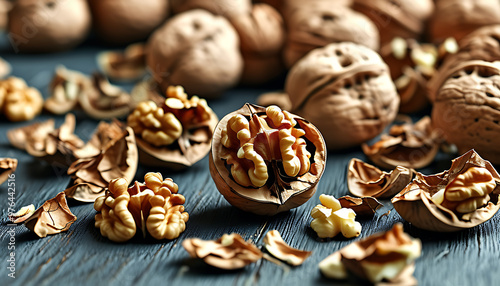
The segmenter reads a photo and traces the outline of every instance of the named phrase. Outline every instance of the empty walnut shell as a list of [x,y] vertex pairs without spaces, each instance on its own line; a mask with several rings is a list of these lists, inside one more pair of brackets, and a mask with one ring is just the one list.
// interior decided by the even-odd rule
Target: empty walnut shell
[[[290,176],[284,171],[283,160],[278,154],[281,149],[281,144],[276,144],[278,134],[276,129],[263,129],[253,125],[258,121],[266,120],[266,108],[246,103],[242,108],[227,115],[221,119],[214,132],[211,151],[209,157],[210,163],[210,173],[219,191],[226,199],[232,205],[246,211],[261,215],[273,215],[299,206],[306,202],[314,194],[325,167],[326,159],[326,147],[321,134],[312,124],[300,117],[292,114],[288,114],[296,123],[295,128],[303,130],[305,133],[302,138],[310,155],[306,163],[310,164],[310,168],[302,175]],[[267,143],[257,144],[255,148],[257,153],[263,158],[264,170],[259,174],[268,177],[261,187],[249,186],[245,187],[241,184],[237,183],[230,170],[230,165],[236,169],[246,171],[252,163],[246,158],[237,157],[233,150],[226,148],[223,144],[223,130],[227,130],[228,123],[234,116],[251,121],[252,133],[258,134],[249,142],[263,142],[259,140],[268,140]],[[239,168],[241,163],[243,169]]]
[[410,38],[419,39],[424,30],[427,19],[431,16],[434,9],[434,4],[432,0],[413,1],[409,0],[353,0],[353,9],[363,13],[373,21],[379,30],[381,45],[388,43],[395,37]]
[[[417,172],[416,179],[391,200],[396,211],[407,221],[420,228],[433,231],[444,232],[456,231],[476,226],[490,219],[500,208],[499,196],[500,192],[500,176],[490,162],[483,159],[473,150],[471,150],[460,157],[453,160],[450,169],[441,173],[427,176]],[[487,169],[496,182],[496,187],[489,195],[489,199],[487,203],[483,205],[479,205],[475,211],[464,214],[458,214],[447,208],[434,202],[432,198],[435,194],[446,187],[449,183],[454,181],[459,175],[464,173],[472,167],[481,167]]]
[[55,52],[70,49],[76,46],[85,40],[91,28],[91,16],[87,1],[83,0],[68,0],[64,1],[42,0],[24,0],[13,2],[13,7],[8,16],[9,37],[13,46],[14,50],[25,52]]
[[416,169],[425,167],[433,162],[441,144],[441,132],[432,126],[430,117],[426,116],[414,124],[411,121],[402,125],[396,125],[392,126],[387,134],[382,134],[380,140],[370,146],[366,144],[362,144],[362,149],[366,156],[379,167],[389,169],[393,169],[399,166]]
[[355,158],[354,158],[349,162],[347,179],[349,191],[355,196],[362,197],[389,198],[398,193],[410,183],[413,177],[414,170],[399,166],[389,173],[382,171],[375,167]]
[[351,42],[366,46],[374,50],[379,50],[379,36],[377,28],[369,18],[364,15],[349,8],[339,5],[332,9],[332,3],[327,1],[314,1],[305,5],[298,6],[294,9],[289,9],[286,23],[288,32],[284,55],[286,66],[290,67],[310,51],[316,48],[322,47],[330,43],[347,42]]
[[266,82],[278,76],[284,69],[281,57],[281,53],[285,40],[285,29],[282,17],[277,11],[270,6],[265,4],[254,4],[250,13],[244,14],[228,18],[240,37],[240,45],[244,63],[243,73],[241,78],[242,82],[250,84],[258,84]]
[[148,39],[146,62],[154,78],[164,90],[171,85],[182,85],[189,94],[195,94],[205,98],[220,96],[222,92],[236,84],[239,80],[242,70],[242,59],[239,49],[239,41],[238,36],[231,24],[222,16],[216,16],[204,10],[193,10],[177,15],[155,31],[153,35]]
[[322,133],[329,149],[339,149],[358,145],[375,137],[383,131],[385,127],[393,121],[397,113],[399,104],[399,98],[389,74],[388,68],[377,53],[366,47],[351,43],[334,43],[312,51],[293,66],[287,77],[285,90],[289,95],[292,105],[291,111],[305,118],[315,125]]
[[446,141],[457,146],[459,152],[463,153],[474,148],[481,156],[495,164],[500,164],[500,151],[499,147],[500,141],[500,62],[472,61],[467,61],[450,70],[445,74],[440,76],[443,80],[438,86],[432,112],[432,120],[434,127],[442,133]]
[[441,0],[436,2],[435,12],[429,20],[429,31],[432,42],[439,43],[449,37],[453,37],[458,41],[468,34],[483,26],[496,24],[500,24],[500,2],[487,0]]
[[135,0],[107,1],[97,0],[90,0],[89,3],[91,8],[95,30],[102,40],[110,43],[119,44],[127,44],[146,39],[152,32],[166,20],[169,14],[169,0],[147,0],[149,1]]

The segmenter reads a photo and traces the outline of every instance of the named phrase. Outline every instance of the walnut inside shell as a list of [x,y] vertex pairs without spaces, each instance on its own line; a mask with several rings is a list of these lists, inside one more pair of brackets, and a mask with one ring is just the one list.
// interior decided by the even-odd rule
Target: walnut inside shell
[[281,110],[275,106],[265,108],[247,103],[240,109],[227,115],[219,122],[214,133],[210,157],[210,172],[220,193],[233,205],[243,210],[263,215],[271,215],[291,209],[304,203],[314,194],[317,184],[323,173],[326,161],[326,151],[324,141],[320,133],[311,123],[300,117]]

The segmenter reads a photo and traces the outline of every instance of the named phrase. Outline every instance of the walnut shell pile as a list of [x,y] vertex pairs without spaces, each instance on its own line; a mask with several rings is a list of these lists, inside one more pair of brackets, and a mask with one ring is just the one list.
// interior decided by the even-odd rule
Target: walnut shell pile
[[294,8],[288,9],[287,13],[286,24],[288,33],[284,53],[286,67],[290,67],[310,51],[316,48],[322,47],[330,43],[347,42],[351,42],[363,45],[375,50],[379,50],[379,33],[377,27],[369,18],[362,14],[342,5],[338,5],[332,8],[332,3],[325,1],[314,1],[303,5],[298,5]]
[[429,20],[429,33],[433,42],[440,43],[449,37],[453,37],[458,41],[468,34],[483,26],[496,24],[500,24],[500,2],[488,0],[439,0],[434,2],[436,3],[434,12],[432,16]]
[[285,89],[289,96],[292,103],[292,112],[304,117],[316,126],[322,133],[329,149],[338,149],[355,146],[373,138],[382,132],[386,126],[392,122],[397,114],[399,103],[399,98],[390,76],[388,68],[377,53],[366,47],[351,43],[334,43],[312,51],[291,69],[286,80]]
[[500,151],[499,147],[500,141],[500,62],[472,61],[466,61],[444,74],[442,83],[438,85],[436,96],[432,111],[432,120],[434,127],[442,133],[446,141],[457,146],[459,152],[463,153],[474,148],[481,156],[495,164],[500,164]]
[[140,0],[127,0],[113,1],[91,0],[89,2],[92,13],[95,30],[101,39],[107,42],[117,44],[126,44],[146,39],[152,32],[166,20],[169,14],[169,0],[150,0],[146,1]]
[[183,85],[188,94],[195,94],[205,98],[220,96],[223,91],[235,85],[239,81],[243,66],[242,59],[239,49],[239,41],[238,36],[231,24],[223,17],[214,15],[204,10],[191,10],[175,16],[154,32],[148,41],[146,62],[155,80],[161,85],[164,91],[170,85]]
[[410,38],[419,39],[424,31],[426,22],[431,15],[434,9],[434,4],[432,0],[422,0],[418,1],[406,0],[353,0],[353,9],[364,14],[372,20],[379,30],[381,45],[382,46],[388,43],[395,37]]
[[36,0],[34,1],[15,1],[12,9],[9,13],[8,18],[9,35],[12,44],[15,51],[28,52],[54,52],[71,49],[85,40],[91,28],[91,14],[86,0],[68,0],[64,1],[42,0]]

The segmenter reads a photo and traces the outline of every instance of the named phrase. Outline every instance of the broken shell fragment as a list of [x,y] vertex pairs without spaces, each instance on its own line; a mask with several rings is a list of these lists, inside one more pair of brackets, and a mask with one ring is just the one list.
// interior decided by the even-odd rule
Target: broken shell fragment
[[305,251],[293,248],[288,245],[282,238],[280,234],[277,230],[272,230],[267,232],[264,238],[264,244],[267,251],[275,257],[291,265],[296,266],[300,265],[313,253],[310,251]]
[[102,52],[97,57],[97,61],[99,66],[105,75],[110,78],[116,80],[121,80],[130,81],[140,79],[146,72],[146,55],[144,43],[138,43],[127,46],[123,52],[113,51]]
[[433,161],[439,149],[441,141],[440,132],[432,126],[430,117],[426,116],[414,124],[410,123],[406,123],[402,125],[396,125],[392,126],[388,134],[383,134],[378,142],[369,147],[366,143],[362,144],[362,149],[366,156],[379,167],[389,169],[393,169],[399,166],[416,169],[425,167]]
[[344,196],[337,199],[340,203],[342,208],[348,208],[353,210],[357,215],[362,216],[373,216],[378,209],[383,206],[376,198],[367,196],[366,197],[356,198],[348,196]]
[[500,192],[500,176],[490,162],[481,158],[473,149],[461,156],[453,160],[449,170],[433,175],[424,175],[418,172],[415,179],[410,184],[391,200],[394,207],[401,217],[419,228],[439,232],[450,232],[474,227],[490,219],[500,208],[499,196]]
[[414,262],[421,254],[421,244],[420,240],[412,238],[404,232],[402,224],[397,223],[392,229],[386,232],[373,235],[364,239],[355,242],[343,248],[329,256],[319,263],[319,269],[326,277],[336,279],[347,279],[351,273],[372,283],[377,283],[385,281],[390,282],[401,282],[401,285],[412,285],[416,282],[413,276]]
[[247,103],[240,109],[225,116],[218,124],[213,137],[210,157],[210,172],[219,191],[232,205],[246,211],[262,215],[273,215],[299,206],[307,201],[314,193],[325,168],[326,156],[326,148],[321,133],[310,123],[301,117],[294,115],[275,106],[265,108]]
[[392,171],[388,173],[377,168],[358,159],[354,158],[350,161],[348,168],[347,180],[349,191],[354,195],[360,197],[389,198],[398,193],[410,183],[414,174],[414,170],[406,168],[407,167],[398,166]]
[[213,241],[205,241],[197,238],[185,239],[182,243],[182,245],[191,257],[201,259],[206,263],[217,268],[229,270],[242,268],[249,264],[253,263],[262,258],[262,252],[251,242],[246,242],[239,234],[234,233],[230,234],[225,234],[217,240]]
[[23,222],[29,218],[34,214],[35,210],[35,206],[32,204],[30,205],[21,207],[17,212],[11,215],[9,215],[9,219],[12,223],[17,224]]
[[63,66],[56,68],[55,74],[49,85],[49,92],[50,96],[44,103],[44,108],[54,114],[64,114],[76,108],[78,104],[78,100],[82,93],[87,92],[91,83],[89,78],[85,75],[79,72],[67,69]]
[[60,192],[57,196],[47,201],[34,212],[24,223],[27,228],[38,236],[42,238],[48,235],[59,233],[68,230],[71,225],[76,221],[77,217],[73,215],[68,206],[64,192]]
[[1,184],[11,177],[11,175],[16,169],[18,164],[18,160],[14,158],[0,158],[0,184]]
[[138,153],[134,134],[131,128],[127,128],[121,123],[116,120],[111,123],[101,122],[89,142],[82,148],[76,151],[76,155],[79,159],[73,162],[69,167],[67,172],[72,178],[68,187],[65,191],[67,196],[81,202],[92,202],[103,193],[110,181],[116,178],[124,178],[128,181],[132,181],[136,173],[138,162]]

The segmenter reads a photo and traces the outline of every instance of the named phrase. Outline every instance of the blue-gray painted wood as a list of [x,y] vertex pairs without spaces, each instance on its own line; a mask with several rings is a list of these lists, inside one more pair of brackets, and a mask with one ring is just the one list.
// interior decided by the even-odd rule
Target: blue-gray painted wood
[[[346,167],[352,157],[367,160],[358,147],[346,151],[329,153],[325,172],[315,195],[302,207],[271,217],[263,217],[245,213],[229,205],[217,190],[209,174],[207,157],[186,171],[179,172],[140,166],[135,179],[141,180],[147,171],[159,171],[166,177],[171,177],[179,186],[180,191],[186,198],[185,206],[190,215],[186,231],[177,239],[170,241],[159,241],[137,237],[126,243],[118,244],[103,238],[94,226],[95,211],[92,204],[70,203],[71,210],[79,218],[68,231],[41,239],[32,234],[22,225],[15,228],[15,279],[8,278],[9,240],[11,227],[7,225],[8,196],[6,183],[0,186],[0,242],[0,285],[118,285],[309,285],[322,284],[351,285],[358,282],[329,281],[321,276],[317,264],[328,255],[353,241],[344,239],[320,240],[309,226],[311,220],[309,212],[319,202],[318,197],[322,193],[340,196],[348,194],[346,182]],[[404,221],[405,231],[423,242],[422,256],[417,260],[415,273],[420,285],[494,285],[500,282],[500,236],[498,231],[500,218],[498,213],[490,221],[469,230],[455,233],[434,233],[420,230]],[[300,267],[279,266],[264,259],[239,271],[218,270],[190,258],[181,245],[182,240],[192,237],[215,239],[226,233],[235,232],[261,246],[264,233],[273,229],[278,230],[290,245],[299,249],[312,250],[314,254]],[[64,189],[70,180],[63,169],[52,166],[10,146],[5,133],[11,128],[27,125],[28,123],[9,123],[3,118],[0,122],[0,157],[14,157],[20,161],[15,176],[15,198],[16,208],[33,203],[37,206]],[[26,79],[29,84],[38,88],[47,96],[47,86],[57,64],[88,73],[96,70],[95,55],[102,47],[89,45],[70,52],[44,55],[20,55],[5,51],[0,54],[13,65],[13,75]],[[228,91],[221,99],[208,101],[219,117],[239,108],[246,102],[254,102],[261,92],[267,91],[272,87],[259,89],[241,87]],[[384,206],[372,219],[360,219],[363,229],[359,239],[374,233],[390,229],[395,222],[403,221],[388,200],[383,200]],[[77,112],[76,134],[87,140],[98,123]],[[451,158],[441,153],[436,162],[422,171],[428,174],[439,172],[449,167]],[[33,121],[39,121],[54,117],[44,113]],[[63,116],[55,116],[58,125],[63,121]],[[123,86],[130,90],[131,84]]]

